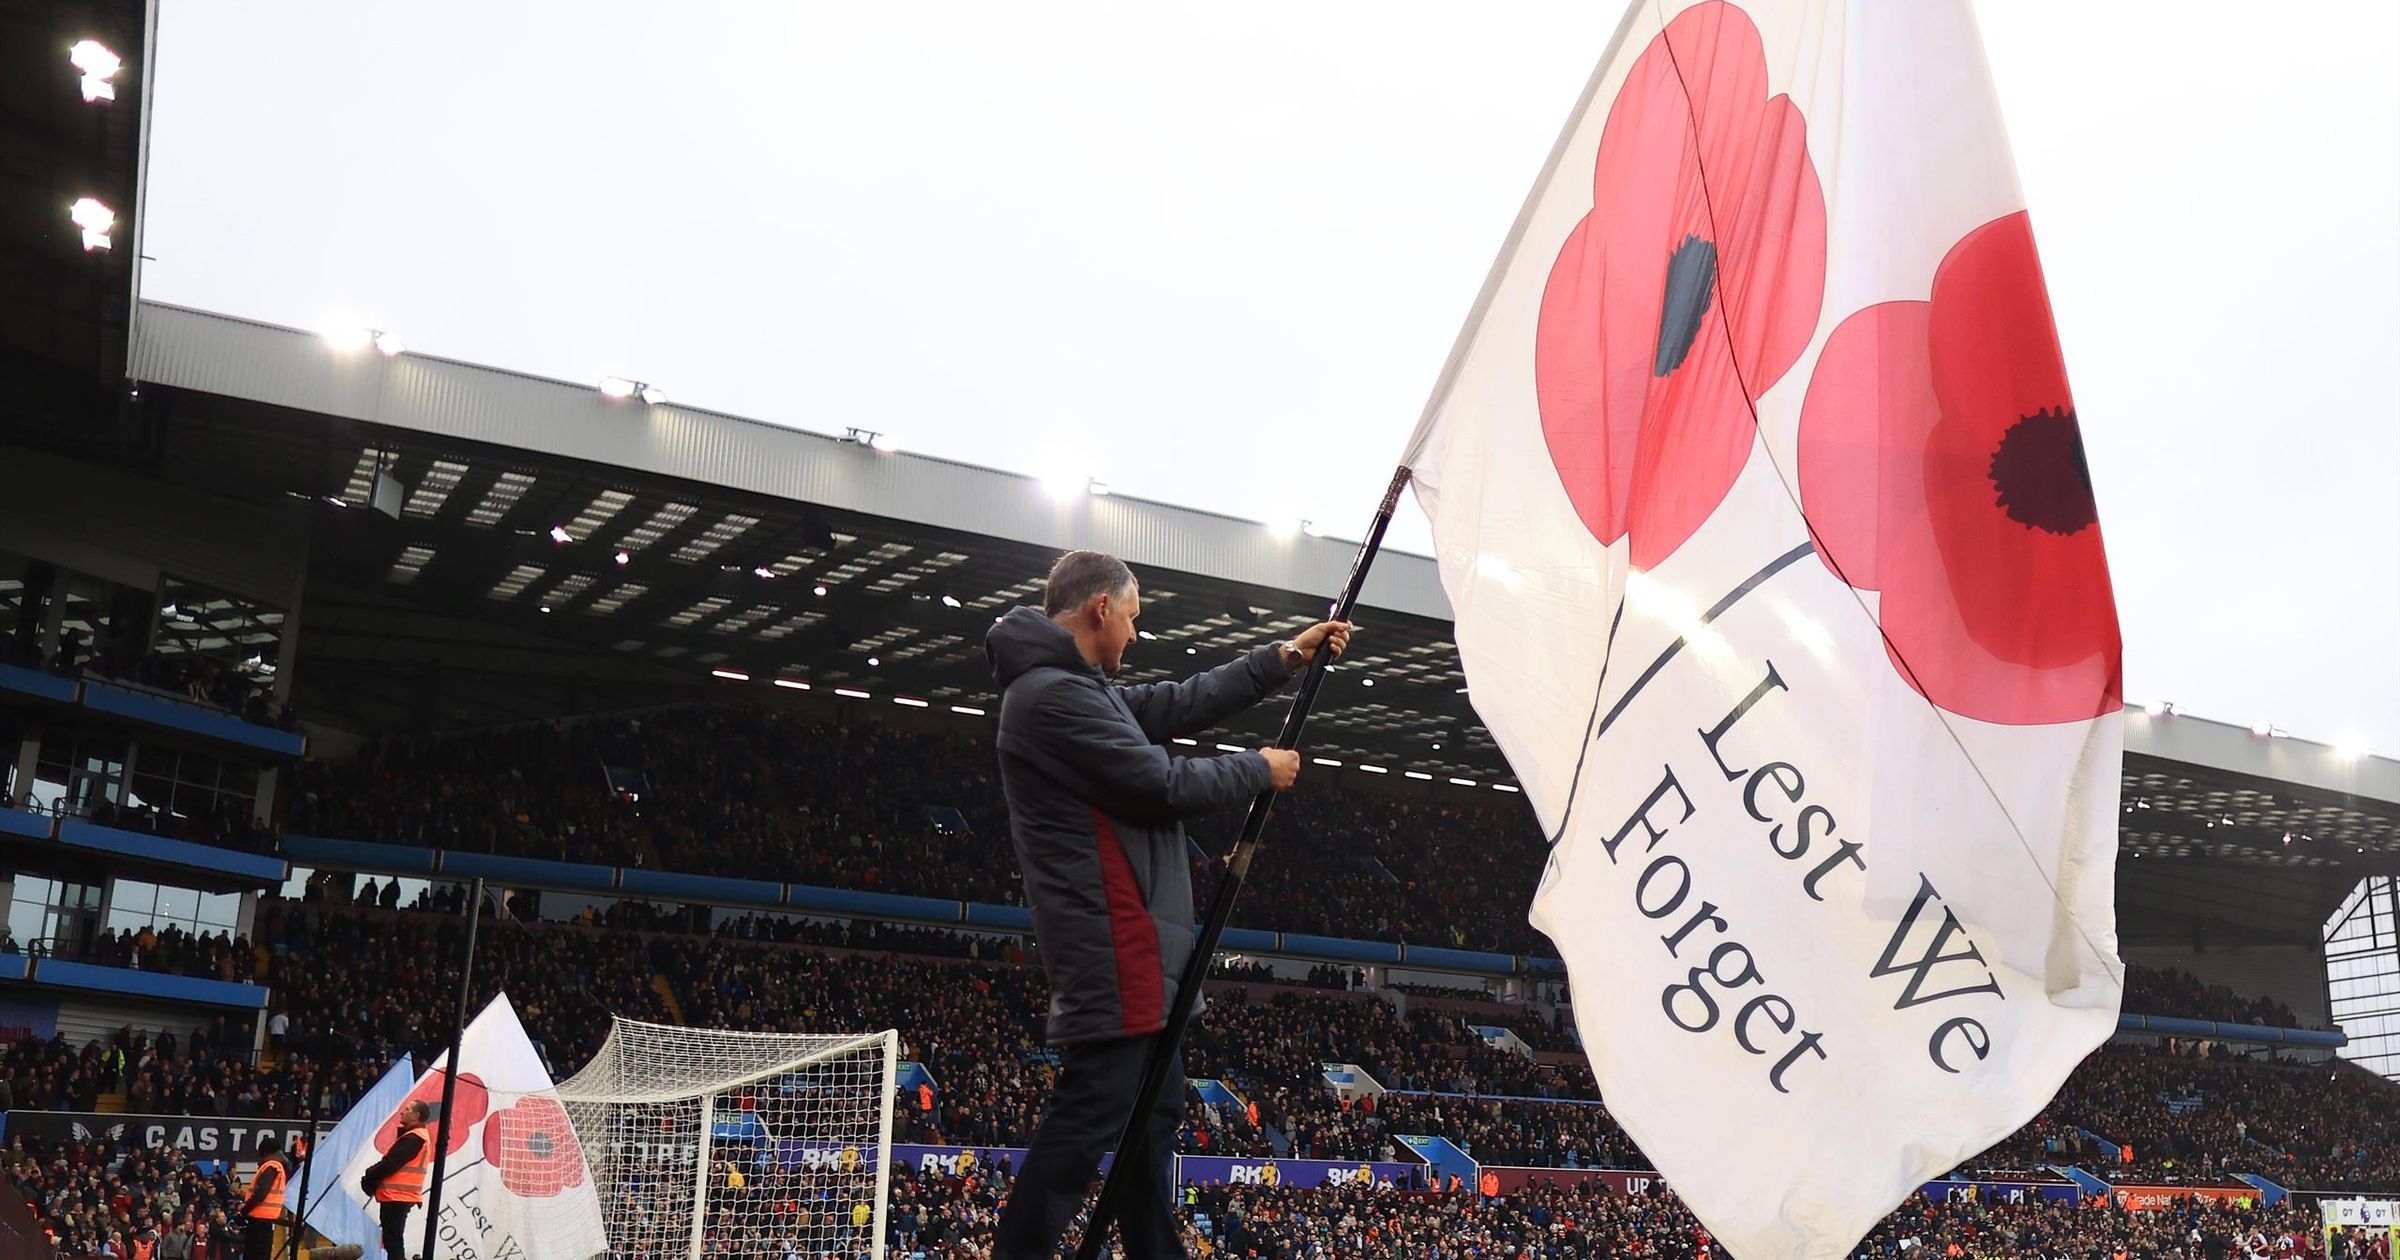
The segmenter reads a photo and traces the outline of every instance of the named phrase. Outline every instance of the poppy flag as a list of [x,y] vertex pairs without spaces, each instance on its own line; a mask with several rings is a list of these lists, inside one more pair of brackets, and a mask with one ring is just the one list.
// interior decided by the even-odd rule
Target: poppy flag
[[[547,1070],[505,993],[497,994],[462,1030],[458,1059],[463,1068],[453,1086],[449,1141],[441,1148],[443,1219],[471,1218],[475,1228],[437,1229],[434,1260],[506,1260],[511,1257],[592,1257],[609,1251],[599,1198],[584,1151]],[[376,1125],[373,1141],[362,1142],[337,1180],[356,1210],[380,1212],[359,1185],[362,1174],[396,1141],[398,1109],[406,1101],[439,1101],[451,1063],[444,1053],[398,1101],[383,1096],[359,1104]],[[410,1212],[407,1233],[413,1252],[425,1226],[426,1208],[422,1203]]]
[[1915,1190],[2018,1130],[2115,1026],[2123,988],[2112,906],[2122,727],[2121,648],[2093,481],[2025,207],[1968,0],[1643,0],[1633,5],[1553,150],[1451,355],[1404,460],[1431,525],[1472,701],[1509,760],[1552,846],[1529,915],[1561,950],[1593,1071],[1613,1114],[1737,1260],[1832,1260]]

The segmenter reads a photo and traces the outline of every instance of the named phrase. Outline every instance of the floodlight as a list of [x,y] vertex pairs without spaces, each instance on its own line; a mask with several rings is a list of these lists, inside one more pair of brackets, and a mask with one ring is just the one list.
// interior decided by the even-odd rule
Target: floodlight
[[115,86],[109,82],[123,66],[123,60],[105,45],[95,40],[85,39],[75,44],[68,51],[71,65],[81,72],[80,91],[85,102],[112,101],[116,98]]
[[82,231],[83,248],[88,252],[109,250],[111,246],[110,230],[116,219],[115,212],[105,204],[91,197],[83,197],[69,206],[69,216],[72,223]]

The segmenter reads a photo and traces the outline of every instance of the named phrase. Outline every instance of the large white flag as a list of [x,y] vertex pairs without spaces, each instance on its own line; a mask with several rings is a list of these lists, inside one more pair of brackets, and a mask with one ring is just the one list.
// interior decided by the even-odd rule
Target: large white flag
[[1913,1189],[2021,1127],[2114,1026],[2121,992],[2112,900],[2121,741],[2119,635],[2090,482],[2036,255],[1968,0],[1638,0],[1552,156],[1461,339],[1407,456],[1433,530],[1474,705],[1505,750],[1554,845],[1531,912],[1568,960],[1578,1023],[1611,1111],[1739,1260],[1838,1256]]
[[[579,1142],[548,1073],[504,993],[494,997],[461,1033],[459,1061],[464,1065],[453,1088],[452,1119],[443,1170],[441,1217],[433,1260],[585,1260],[609,1249],[594,1184]],[[372,1142],[365,1145],[340,1175],[341,1186],[356,1202],[367,1202],[358,1182],[365,1169],[387,1153],[398,1134],[397,1104],[384,1116]],[[406,1099],[440,1103],[450,1059],[447,1054],[417,1080]],[[410,1256],[421,1254],[426,1209],[412,1211],[407,1236]]]

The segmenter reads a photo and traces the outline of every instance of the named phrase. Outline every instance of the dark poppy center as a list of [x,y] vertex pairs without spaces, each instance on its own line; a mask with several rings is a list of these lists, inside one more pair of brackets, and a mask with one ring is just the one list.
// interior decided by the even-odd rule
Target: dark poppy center
[[1670,256],[1665,284],[1653,376],[1664,377],[1679,367],[1688,355],[1713,298],[1713,283],[1717,265],[1717,249],[1712,243],[1689,234]]
[[535,1130],[527,1137],[527,1147],[535,1157],[547,1159],[556,1153],[557,1148],[550,1136],[545,1131]]
[[2029,527],[2062,536],[2075,534],[2096,523],[2096,505],[2076,417],[2072,407],[2054,411],[2046,409],[2020,419],[2006,431],[1992,457],[1989,473],[2000,506],[2009,518]]

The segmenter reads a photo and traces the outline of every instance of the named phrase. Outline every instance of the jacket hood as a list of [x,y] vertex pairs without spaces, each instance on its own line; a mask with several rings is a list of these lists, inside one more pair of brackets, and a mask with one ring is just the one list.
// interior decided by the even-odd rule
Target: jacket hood
[[987,633],[985,647],[1001,689],[1005,690],[1019,677],[1033,669],[1044,666],[1089,673],[1097,669],[1082,657],[1070,632],[1033,607],[1019,605],[1000,617]]

